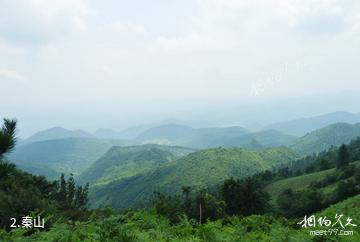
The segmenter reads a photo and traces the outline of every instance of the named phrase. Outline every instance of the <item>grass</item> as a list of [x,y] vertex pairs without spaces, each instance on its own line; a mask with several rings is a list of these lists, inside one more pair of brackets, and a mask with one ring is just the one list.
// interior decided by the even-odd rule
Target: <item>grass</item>
[[335,172],[335,171],[334,167],[333,169],[326,170],[314,173],[308,174],[303,175],[277,181],[270,184],[265,187],[265,191],[269,193],[273,201],[281,194],[281,192],[285,190],[290,188],[294,190],[295,191],[302,190],[308,187],[312,182],[320,180],[331,174]]

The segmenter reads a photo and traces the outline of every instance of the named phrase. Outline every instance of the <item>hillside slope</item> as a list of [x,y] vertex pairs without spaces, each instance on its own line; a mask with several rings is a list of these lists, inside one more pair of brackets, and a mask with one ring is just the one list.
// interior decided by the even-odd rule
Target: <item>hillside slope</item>
[[321,129],[316,130],[298,139],[295,144],[290,147],[300,154],[307,155],[314,153],[317,153],[324,150],[328,149],[332,146],[338,146],[342,144],[346,144],[355,138],[360,136],[360,123],[354,124],[340,123],[336,123],[338,124],[333,124]]
[[334,173],[335,169],[334,168],[326,170],[312,173],[299,176],[292,177],[285,179],[284,179],[271,183],[265,187],[265,191],[268,192],[274,202],[278,196],[285,190],[290,188],[294,190],[295,191],[301,190],[307,188],[313,182],[318,181],[325,178],[326,176]]
[[25,140],[22,141],[23,144],[34,142],[37,142],[49,140],[63,139],[70,138],[95,138],[94,136],[82,130],[70,130],[60,127],[55,127],[53,128],[47,129],[36,133],[31,136]]
[[[44,141],[31,143],[17,147],[12,154],[9,155],[9,159],[13,161],[21,168],[27,171],[43,175],[56,174],[61,172],[78,174],[88,167],[93,162],[102,156],[107,150],[113,146],[127,144],[121,141],[80,138],[69,138],[67,139],[61,139]],[[43,174],[45,168],[49,168],[49,174]],[[36,169],[36,167],[41,167],[42,169]],[[55,178],[50,175],[49,178]]]
[[339,123],[350,123],[352,124],[360,122],[360,114],[339,111],[335,112],[317,116],[292,120],[283,122],[276,123],[265,127],[264,129],[274,129],[286,133],[297,136],[302,136],[309,132],[325,127],[332,124]]
[[269,130],[252,133],[241,127],[233,126],[235,127],[213,128],[199,128],[197,129],[179,125],[163,125],[148,130],[143,133],[136,139],[144,143],[152,143],[172,145],[176,145],[200,149],[213,148],[221,146],[224,147],[240,147],[254,149],[291,145],[295,142],[296,138],[295,136],[288,135],[275,130]]
[[159,190],[166,193],[175,193],[179,191],[182,186],[190,186],[198,188],[211,187],[230,177],[242,178],[253,174],[288,162],[297,156],[292,151],[286,148],[279,148],[260,151],[252,151],[239,148],[215,148],[195,152],[188,155],[173,162],[167,163],[161,167],[153,170],[146,173],[113,182],[107,185],[94,188],[90,190],[90,200],[93,206],[101,206],[110,205],[120,210],[129,207],[135,207],[144,206],[143,201],[148,200],[154,190]]
[[113,147],[81,174],[80,179],[84,182],[89,182],[93,185],[97,185],[101,184],[103,185],[112,181],[136,175],[157,167],[165,163],[188,154],[196,150],[181,147],[157,145],[149,145],[144,145],[124,147],[119,147],[117,146]]

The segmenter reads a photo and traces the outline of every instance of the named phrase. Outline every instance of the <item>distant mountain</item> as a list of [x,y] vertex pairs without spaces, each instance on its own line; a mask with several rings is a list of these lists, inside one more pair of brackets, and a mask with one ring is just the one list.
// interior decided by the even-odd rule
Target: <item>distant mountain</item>
[[22,141],[22,144],[33,142],[37,142],[42,141],[59,139],[72,138],[95,138],[94,136],[82,130],[70,130],[60,127],[55,127],[36,133],[25,140]]
[[182,120],[172,119],[168,119],[157,123],[151,123],[142,125],[134,126],[127,128],[121,131],[116,131],[108,129],[100,129],[95,132],[93,136],[104,139],[134,139],[139,136],[144,132],[150,129],[165,126],[173,126],[171,125],[180,126],[187,126],[193,128],[198,128],[213,127],[217,125],[216,123],[208,121],[202,120]]
[[350,123],[352,124],[360,122],[360,114],[356,114],[347,112],[343,112],[339,111],[340,112],[336,112],[308,118],[304,118],[283,122],[273,124],[265,127],[264,129],[273,129],[289,134],[298,136],[302,136],[309,132],[322,128],[331,124],[338,123]]
[[178,145],[189,147],[199,148],[199,149],[219,147],[220,146],[227,146],[226,142],[235,138],[243,135],[248,133],[248,131],[241,127],[233,126],[235,127],[217,128],[208,128],[194,129],[188,136],[182,137],[176,141]]
[[184,146],[199,149],[219,147],[219,146],[226,147],[239,147],[255,149],[290,145],[295,141],[296,137],[273,130],[269,130],[252,133],[241,127],[236,126],[232,127],[216,128],[201,128],[197,129],[186,126],[172,124],[174,125],[164,125],[149,129],[138,136],[138,140],[144,143],[153,143]]
[[113,147],[81,174],[81,180],[84,182],[103,184],[119,179],[136,175],[157,167],[165,163],[188,154],[196,150],[180,147],[156,145],[149,145],[144,145],[124,147]]
[[289,149],[284,147],[260,151],[252,151],[239,148],[218,148],[203,150],[191,153],[186,156],[171,162],[164,163],[158,168],[130,177],[117,180],[105,185],[93,187],[90,192],[90,201],[93,206],[103,206],[110,205],[120,210],[125,208],[141,206],[143,201],[149,199],[153,191],[158,190],[170,194],[175,194],[179,192],[182,186],[191,186],[197,189],[214,186],[225,179],[230,177],[243,178],[257,172],[272,168],[288,162],[296,158],[295,153]]
[[232,139],[227,140],[224,144],[225,147],[240,147],[253,149],[266,148],[276,147],[283,146],[287,146],[291,145],[296,141],[297,137],[291,135],[285,134],[279,131],[273,130],[264,130],[266,131],[261,131],[242,135]]
[[46,168],[50,168],[49,174],[56,174],[61,172],[78,174],[88,167],[93,162],[99,158],[113,146],[124,145],[128,145],[131,143],[126,143],[122,141],[93,139],[85,138],[69,138],[65,139],[59,139],[36,142],[34,142],[17,146],[13,153],[10,154],[9,158],[17,164],[21,168],[32,173],[36,167],[42,168],[36,172],[38,174],[47,175],[46,172],[44,174],[40,173]]
[[192,128],[202,128],[215,127],[220,125],[218,123],[204,120],[182,120],[172,119],[168,119],[163,121],[162,121],[160,125],[173,124],[179,125],[188,126]]
[[337,146],[348,143],[352,140],[360,135],[360,123],[354,124],[340,123],[336,123],[338,124],[333,124],[323,128],[313,131],[298,139],[294,145],[290,147],[300,154],[308,155],[313,153],[317,153],[324,150],[328,149],[332,146]]
[[123,135],[119,132],[109,129],[97,129],[93,134],[96,138],[103,139],[124,139]]
[[141,133],[136,139],[142,141],[160,141],[162,140],[170,142],[174,142],[177,140],[187,136],[191,135],[194,130],[194,129],[188,126],[173,124],[165,124],[167,125],[163,125],[151,128]]

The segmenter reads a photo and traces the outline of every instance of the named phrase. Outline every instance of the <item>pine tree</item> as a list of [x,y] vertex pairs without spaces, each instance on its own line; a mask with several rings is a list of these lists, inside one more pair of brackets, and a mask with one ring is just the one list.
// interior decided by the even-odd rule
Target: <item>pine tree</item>
[[0,159],[2,158],[4,154],[11,152],[14,148],[16,143],[16,136],[15,138],[16,131],[17,121],[13,119],[13,120],[8,119],[4,119],[4,122],[0,130]]
[[342,168],[346,167],[349,163],[349,153],[346,145],[342,144],[339,149],[338,153],[337,164],[337,168]]

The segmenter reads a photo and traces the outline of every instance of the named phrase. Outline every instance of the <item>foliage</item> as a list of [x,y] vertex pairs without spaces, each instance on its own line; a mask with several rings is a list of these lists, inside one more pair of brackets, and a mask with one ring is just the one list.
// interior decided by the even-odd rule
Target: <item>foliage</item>
[[[0,227],[8,229],[11,221],[10,218],[20,218],[28,215],[33,212],[40,212],[44,215],[53,215],[64,216],[73,219],[78,219],[84,212],[87,199],[87,187],[76,186],[72,176],[66,182],[63,175],[60,182],[52,181],[47,181],[45,177],[41,176],[35,176],[17,169],[15,165],[6,161],[3,157],[0,160]],[[10,152],[16,142],[14,134],[16,129],[16,121],[4,120],[4,125],[1,131],[0,139],[2,155],[6,152]]]
[[339,149],[338,155],[337,162],[336,161],[337,168],[343,168],[347,166],[349,162],[349,153],[346,145],[344,144],[342,144]]
[[4,119],[4,122],[0,130],[0,159],[4,157],[2,156],[7,153],[8,153],[14,149],[16,141],[15,135],[16,125],[16,120]]
[[186,155],[194,151],[193,149],[173,146],[153,145],[146,145],[132,146],[124,147],[116,146],[109,149],[105,154],[82,173],[80,179],[83,181],[90,182],[94,185],[105,185],[113,181],[143,173],[150,170],[158,167],[163,164],[175,159]]
[[190,186],[197,190],[214,187],[231,177],[244,178],[250,175],[276,167],[286,163],[296,158],[296,156],[290,149],[283,147],[270,149],[259,151],[251,150],[247,150],[240,148],[220,148],[208,149],[191,153],[184,157],[164,164],[158,168],[137,175],[122,179],[117,180],[105,185],[90,188],[89,198],[91,206],[111,206],[119,210],[125,209],[129,207],[145,207],[144,201],[148,201],[152,194],[155,190],[168,194],[181,194],[181,187],[186,186]]
[[323,151],[328,149],[333,146],[337,146],[348,143],[352,140],[360,136],[360,123],[356,124],[336,123],[317,130],[313,131],[298,139],[295,144],[290,147],[300,154],[305,155],[309,155]]
[[263,191],[262,189],[255,179],[251,178],[247,178],[242,181],[231,178],[224,182],[221,188],[221,193],[224,200],[226,204],[226,212],[230,215],[240,215],[263,214],[269,207],[269,194]]
[[[71,242],[84,241],[96,241],[106,242],[119,241],[154,242],[165,242],[169,241],[176,242],[225,242],[242,241],[246,242],[261,241],[286,241],[293,242],[300,241],[307,242],[314,241],[314,236],[309,235],[309,231],[314,228],[301,228],[296,223],[301,220],[288,220],[281,218],[275,218],[264,215],[255,215],[244,217],[234,216],[200,224],[188,218],[184,217],[176,224],[171,224],[167,218],[157,214],[154,210],[134,211],[129,211],[122,214],[117,214],[111,211],[97,210],[93,210],[88,220],[72,224],[61,222],[56,224],[47,231],[42,231],[25,236],[22,229],[16,229],[8,233],[0,230],[0,240],[7,241],[30,241],[67,241]],[[335,219],[335,215],[340,213],[347,217],[351,217],[356,225],[360,219],[360,212],[358,208],[360,205],[360,195],[335,205],[316,214],[317,217],[324,216],[333,220]],[[354,236],[319,236],[317,241],[360,241],[360,235],[357,229],[354,229]]]
[[22,169],[31,173],[45,175],[50,179],[57,179],[61,173],[69,174],[72,173],[76,175],[80,174],[83,171],[110,149],[111,147],[124,144],[124,141],[108,140],[102,140],[91,138],[63,138],[65,139],[60,139],[41,141],[18,145],[14,151],[8,158],[13,161]]

